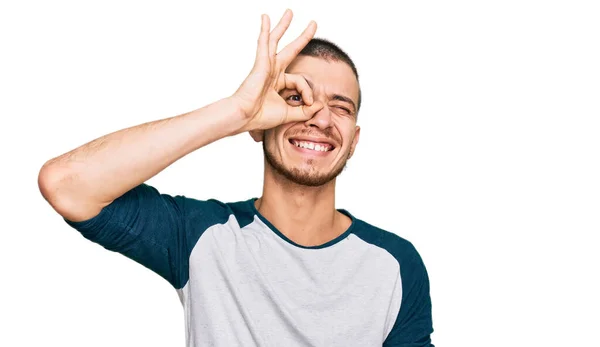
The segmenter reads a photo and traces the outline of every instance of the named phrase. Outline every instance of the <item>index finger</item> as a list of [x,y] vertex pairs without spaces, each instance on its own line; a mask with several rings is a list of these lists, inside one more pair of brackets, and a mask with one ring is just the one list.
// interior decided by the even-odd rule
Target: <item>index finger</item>
[[299,37],[292,42],[287,45],[281,52],[277,54],[277,64],[280,69],[284,70],[293,60],[310,41],[314,37],[317,27],[316,21],[311,21],[307,27]]

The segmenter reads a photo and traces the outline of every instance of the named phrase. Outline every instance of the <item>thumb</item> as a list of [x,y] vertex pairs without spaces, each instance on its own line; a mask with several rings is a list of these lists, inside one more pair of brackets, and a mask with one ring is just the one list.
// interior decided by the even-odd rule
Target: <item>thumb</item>
[[310,119],[319,111],[325,107],[323,103],[319,101],[315,101],[312,105],[288,106],[288,110],[286,119],[285,123],[302,121],[306,121]]

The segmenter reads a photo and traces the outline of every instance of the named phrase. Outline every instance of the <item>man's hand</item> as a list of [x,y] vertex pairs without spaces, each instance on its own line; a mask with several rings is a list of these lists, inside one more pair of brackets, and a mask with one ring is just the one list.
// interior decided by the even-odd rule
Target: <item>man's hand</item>
[[[276,27],[270,33],[270,21],[268,15],[262,15],[262,22],[255,63],[249,75],[232,97],[239,107],[247,120],[247,124],[244,128],[245,131],[258,131],[272,128],[284,123],[309,120],[314,113],[323,107],[320,103],[314,102],[312,90],[304,78],[299,75],[284,73],[287,67],[314,36],[317,25],[312,20],[302,34],[296,39],[285,47],[281,52],[277,54],[277,44],[289,26],[292,19],[292,13],[288,8]],[[294,107],[289,105],[279,94],[283,89],[290,89],[298,91],[302,97],[304,105]]]

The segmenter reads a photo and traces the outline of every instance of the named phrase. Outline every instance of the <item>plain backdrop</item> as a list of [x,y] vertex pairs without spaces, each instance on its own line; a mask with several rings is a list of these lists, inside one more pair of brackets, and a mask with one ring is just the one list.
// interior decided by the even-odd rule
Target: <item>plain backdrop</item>
[[[337,208],[346,208],[358,217],[412,241],[422,255],[430,275],[436,346],[598,346],[600,300],[598,236],[600,226],[600,13],[595,1],[324,1],[59,1],[4,1],[0,7],[0,138],[2,195],[0,213],[0,346],[184,346],[183,310],[174,289],[162,278],[127,258],[89,242],[63,222],[40,195],[36,181],[40,167],[47,160],[114,130],[187,112],[232,94],[249,72],[253,62],[262,12],[276,22],[287,7],[296,13],[282,44],[290,43],[313,18],[319,25],[317,36],[333,40],[349,53],[359,69],[364,104],[358,121],[363,130],[356,154],[338,180]],[[222,140],[189,155],[148,181],[164,193],[233,201],[259,196],[262,188],[262,149],[245,134]]]

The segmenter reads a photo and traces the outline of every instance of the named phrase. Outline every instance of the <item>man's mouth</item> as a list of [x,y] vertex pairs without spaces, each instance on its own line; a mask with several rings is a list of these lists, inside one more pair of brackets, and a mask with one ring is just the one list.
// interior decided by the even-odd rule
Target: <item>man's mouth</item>
[[290,139],[289,142],[297,147],[320,152],[325,152],[332,151],[335,147],[329,143],[317,142],[308,141],[304,140],[300,140]]

